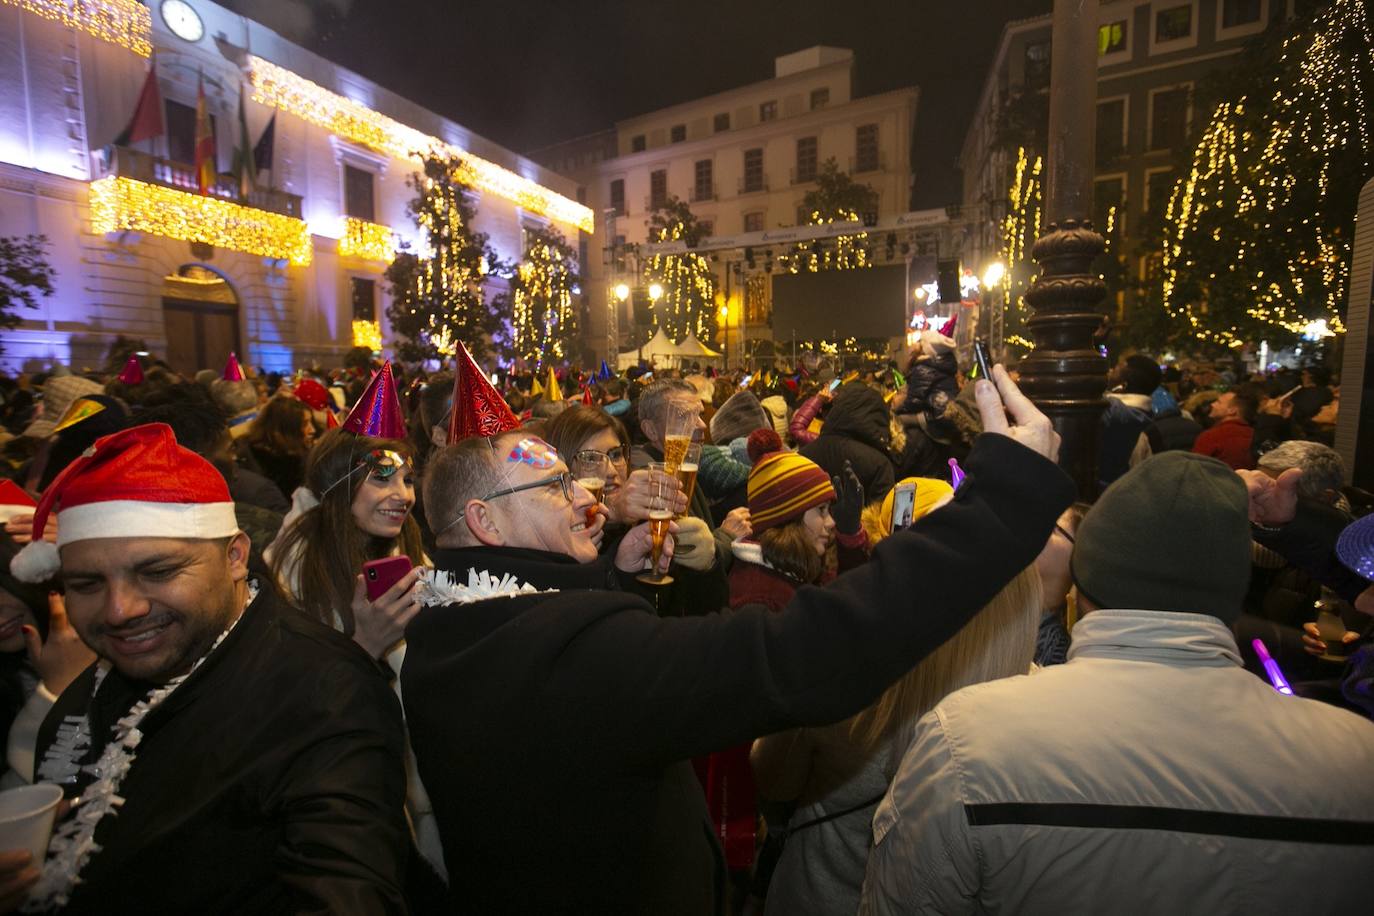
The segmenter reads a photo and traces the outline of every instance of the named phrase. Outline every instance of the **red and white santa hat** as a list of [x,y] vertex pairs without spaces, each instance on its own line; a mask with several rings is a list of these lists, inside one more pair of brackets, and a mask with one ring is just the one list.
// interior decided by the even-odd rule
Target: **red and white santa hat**
[[[60,568],[58,548],[78,541],[99,538],[166,537],[184,539],[213,539],[230,537],[239,531],[232,500],[225,479],[208,461],[177,443],[169,425],[155,422],[127,429],[101,438],[59,474],[43,493],[34,514],[32,541],[11,560],[11,574],[22,581],[34,583],[49,580]],[[41,539],[50,515],[55,512],[58,531],[56,546]]]

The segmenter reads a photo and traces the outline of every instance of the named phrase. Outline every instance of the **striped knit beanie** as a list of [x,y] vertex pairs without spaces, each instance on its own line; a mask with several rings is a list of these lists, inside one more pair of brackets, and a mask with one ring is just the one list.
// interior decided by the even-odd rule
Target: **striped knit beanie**
[[[750,436],[749,451],[755,462],[748,478],[747,491],[750,522],[754,537],[766,530],[783,525],[800,517],[811,508],[831,502],[837,497],[829,477],[818,465],[796,453],[781,449],[781,442],[771,430],[759,430]],[[760,446],[765,446],[763,434],[769,434],[766,445],[775,446],[764,454]]]

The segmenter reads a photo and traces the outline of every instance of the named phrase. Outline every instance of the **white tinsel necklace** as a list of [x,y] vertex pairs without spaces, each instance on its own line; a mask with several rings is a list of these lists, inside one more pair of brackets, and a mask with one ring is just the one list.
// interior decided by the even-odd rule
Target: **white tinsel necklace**
[[[117,793],[135,760],[135,751],[144,736],[139,727],[145,717],[164,702],[220,645],[243,617],[242,612],[218,637],[207,652],[194,662],[186,673],[153,690],[113,726],[113,735],[95,763],[82,767],[74,762],[91,744],[89,712],[74,723],[71,716],[60,726],[57,737],[36,774],[42,781],[69,782],[83,769],[97,779],[85,789],[73,812],[54,833],[40,879],[30,893],[23,907],[23,912],[41,912],[66,905],[90,857],[102,848],[92,838],[101,819],[125,802]],[[254,601],[258,592],[257,583],[249,579],[246,607]],[[98,690],[105,671],[97,672],[92,698]]]

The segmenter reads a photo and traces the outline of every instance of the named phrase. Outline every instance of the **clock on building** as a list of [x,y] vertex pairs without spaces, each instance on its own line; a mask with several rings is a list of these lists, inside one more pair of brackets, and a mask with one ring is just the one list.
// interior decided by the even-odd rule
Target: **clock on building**
[[178,37],[189,42],[199,41],[204,34],[204,25],[200,16],[186,0],[163,0],[159,10],[163,19],[169,29]]

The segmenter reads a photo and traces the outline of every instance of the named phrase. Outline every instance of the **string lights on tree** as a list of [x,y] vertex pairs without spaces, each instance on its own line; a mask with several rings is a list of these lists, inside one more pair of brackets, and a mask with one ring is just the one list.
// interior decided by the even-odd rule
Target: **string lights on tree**
[[705,235],[703,228],[685,202],[671,195],[663,205],[652,212],[649,227],[649,243],[681,241],[689,248],[685,253],[655,254],[645,262],[643,272],[646,283],[658,283],[664,295],[653,304],[654,327],[662,327],[673,342],[679,342],[693,334],[700,340],[709,340],[714,334],[718,315],[715,305],[715,277],[707,259],[691,250]]
[[1042,156],[1031,154],[1023,145],[1017,148],[1016,160],[1008,192],[1008,209],[1001,222],[1001,241],[1000,260],[1005,267],[1000,282],[1001,301],[1004,305],[1004,342],[1018,347],[1027,352],[1034,347],[1026,335],[1026,321],[1030,317],[1023,295],[1035,277],[1035,266],[1030,256],[1031,248],[1042,231],[1044,179]]
[[575,252],[556,228],[526,228],[526,250],[513,279],[510,300],[512,306],[510,336],[511,355],[522,360],[538,373],[547,365],[559,364],[578,356],[579,328],[574,289],[578,281],[578,268]]
[[1293,342],[1312,322],[1321,321],[1340,334],[1349,278],[1355,207],[1361,183],[1372,173],[1374,154],[1366,92],[1374,77],[1374,49],[1364,0],[1334,0],[1299,23],[1263,56],[1246,69],[1238,90],[1216,106],[1193,152],[1187,174],[1175,185],[1168,205],[1162,257],[1163,301],[1169,315],[1192,337],[1234,348],[1263,339]]
[[384,273],[393,299],[386,309],[391,328],[403,338],[398,343],[399,356],[406,360],[440,359],[454,354],[460,340],[476,358],[482,358],[490,349],[491,335],[498,330],[499,297],[488,300],[486,286],[501,265],[486,235],[473,229],[475,210],[466,198],[472,191],[460,160],[432,157],[425,159],[422,172],[411,176],[408,183],[418,195],[408,203],[408,210],[418,225],[432,254],[423,258],[403,247]]
[[[863,222],[863,214],[877,212],[878,196],[869,185],[856,182],[840,169],[834,157],[822,162],[815,179],[816,186],[804,196],[801,207],[809,225],[824,225],[836,222]],[[871,266],[866,231],[836,236],[833,248],[823,244],[797,245],[791,253],[780,256],[781,267],[788,272],[855,269]]]

